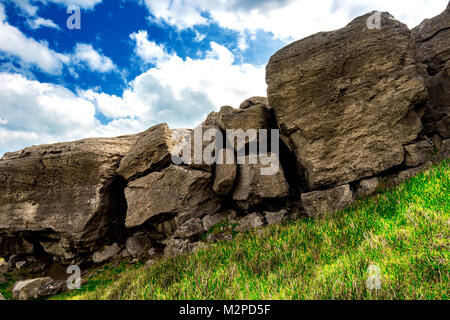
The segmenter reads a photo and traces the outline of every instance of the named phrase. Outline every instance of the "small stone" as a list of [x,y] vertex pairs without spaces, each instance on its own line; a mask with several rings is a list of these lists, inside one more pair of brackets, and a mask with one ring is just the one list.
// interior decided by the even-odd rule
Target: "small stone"
[[128,251],[127,249],[124,249],[121,254],[122,257],[125,258],[130,257],[131,255]]
[[257,228],[263,225],[264,225],[264,219],[262,215],[258,213],[252,213],[243,218],[239,224],[235,229],[237,231],[245,231]]
[[164,251],[164,257],[167,258],[173,257],[191,252],[193,249],[193,245],[188,241],[190,240],[180,239],[170,239],[168,242]]
[[203,227],[204,230],[207,231],[212,227],[227,218],[225,212],[222,212],[214,215],[207,215],[202,219]]
[[146,262],[145,267],[146,269],[150,269],[155,263],[155,260],[151,259],[150,259]]
[[288,211],[283,209],[277,212],[264,212],[266,219],[266,220],[269,225],[274,224],[278,224],[284,221],[288,212]]
[[355,196],[364,196],[373,194],[376,190],[379,184],[378,179],[379,178],[373,177],[375,178],[368,179],[364,179],[359,182],[357,190],[355,194]]
[[146,233],[140,232],[139,232],[130,237],[126,242],[126,248],[131,255],[136,258],[137,257],[146,252],[151,246],[151,241],[149,237]]
[[156,252],[155,248],[152,248],[148,250],[148,255],[151,257],[155,255],[156,255],[157,252]]
[[316,218],[319,217],[332,214],[336,211],[344,209],[351,204],[352,200],[353,200],[352,193],[350,186],[347,184],[341,186],[323,191],[316,191],[308,193],[304,193],[301,195],[301,199],[303,207],[308,215],[308,216]]
[[19,270],[28,262],[24,261],[18,261],[20,262],[16,262],[15,266],[17,270]]
[[183,238],[190,238],[195,237],[199,235],[204,232],[204,230],[202,222],[199,218],[192,218],[179,227],[179,228],[175,233],[176,236]]
[[8,281],[7,277],[2,274],[0,274],[0,285],[8,282]]
[[424,164],[426,161],[427,157],[431,155],[432,150],[432,146],[429,142],[425,141],[419,141],[419,142],[405,146],[405,165],[408,167],[415,167]]
[[105,246],[93,254],[93,255],[92,259],[94,263],[101,263],[107,261],[111,259],[118,253],[120,249],[117,243],[115,243],[110,246]]

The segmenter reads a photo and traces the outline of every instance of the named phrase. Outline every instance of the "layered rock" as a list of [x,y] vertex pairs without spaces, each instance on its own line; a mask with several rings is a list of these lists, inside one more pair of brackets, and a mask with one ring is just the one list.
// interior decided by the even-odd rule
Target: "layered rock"
[[283,169],[279,164],[278,159],[274,153],[273,155],[275,160],[272,164],[273,168],[272,172],[265,172],[264,169],[269,169],[270,165],[262,164],[255,155],[250,155],[245,157],[245,164],[239,164],[238,176],[235,188],[232,197],[238,207],[244,210],[249,210],[256,207],[267,200],[273,200],[286,198],[289,194],[289,186],[286,181]]
[[[88,139],[51,145],[34,146],[17,152],[6,153],[0,161],[0,251],[4,256],[22,252],[15,246],[25,240],[37,246],[42,246],[45,251],[63,262],[68,262],[76,257],[91,253],[109,238],[114,237],[122,227],[126,208],[123,192],[124,182],[114,174],[121,159],[131,148],[137,139],[134,135],[116,138]],[[13,245],[15,238],[21,240]],[[22,247],[28,251],[28,246]]]
[[266,78],[269,102],[276,114],[281,132],[291,140],[299,166],[305,169],[310,189],[330,187],[375,175],[402,163],[404,159],[404,145],[414,140],[422,128],[417,110],[427,99],[427,93],[422,79],[416,70],[412,43],[409,29],[386,13],[381,13],[381,30],[367,28],[366,23],[371,14],[358,17],[341,30],[319,33],[293,43],[282,49],[272,56],[267,67]]
[[353,195],[349,185],[347,184],[323,191],[316,191],[302,194],[301,197],[302,205],[306,213],[311,217],[315,218],[333,214],[335,211],[344,209],[351,204],[353,199]]
[[125,190],[125,194],[128,205],[128,209],[126,217],[125,224],[128,228],[140,226],[144,224],[160,222],[167,220],[175,216],[180,218],[179,223],[183,223],[187,220],[193,217],[199,217],[209,214],[213,214],[218,210],[220,206],[212,191],[212,175],[208,172],[180,166],[172,165],[159,172],[153,172],[146,176],[129,183]]
[[430,99],[426,107],[423,119],[424,129],[424,133],[431,137],[434,133],[438,133],[442,138],[446,139],[450,138],[450,3],[443,13],[431,19],[426,19],[418,26],[411,31],[415,40],[417,61],[421,64],[421,73],[425,80]]

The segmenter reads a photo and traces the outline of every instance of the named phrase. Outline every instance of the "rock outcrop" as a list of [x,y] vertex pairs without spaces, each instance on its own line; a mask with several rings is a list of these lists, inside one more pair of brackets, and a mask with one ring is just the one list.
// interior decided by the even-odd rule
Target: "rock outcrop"
[[269,103],[274,110],[282,133],[290,138],[300,167],[304,168],[310,189],[330,187],[378,174],[402,163],[404,159],[404,145],[414,140],[422,128],[420,117],[415,111],[427,101],[427,94],[422,78],[416,70],[414,59],[414,49],[408,28],[387,13],[381,13],[382,26],[380,30],[368,28],[366,24],[370,14],[356,18],[344,28],[336,31],[319,33],[293,43],[282,49],[272,56],[267,67],[266,79]]
[[425,110],[423,117],[424,133],[430,136],[437,133],[444,139],[450,138],[450,2],[445,11],[441,14],[431,19],[426,19],[418,26],[411,31],[415,40],[416,52],[415,50],[416,58],[421,67],[421,73],[425,80],[425,82],[430,98]]
[[0,251],[3,256],[31,251],[28,244],[17,250],[18,244],[27,242],[39,247],[62,262],[68,262],[78,257],[90,254],[110,238],[115,236],[118,230],[123,229],[123,221],[126,211],[126,205],[123,193],[124,183],[115,173],[121,159],[131,148],[136,140],[135,135],[109,139],[88,139],[72,142],[51,145],[35,146],[14,153],[6,153],[0,161]]

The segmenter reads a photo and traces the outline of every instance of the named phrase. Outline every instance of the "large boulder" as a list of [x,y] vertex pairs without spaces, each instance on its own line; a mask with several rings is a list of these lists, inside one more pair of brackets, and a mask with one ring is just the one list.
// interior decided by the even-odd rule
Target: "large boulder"
[[[289,186],[285,178],[283,169],[279,163],[271,174],[265,174],[263,170],[269,166],[261,163],[258,159],[256,155],[250,155],[245,157],[245,164],[238,164],[238,174],[235,188],[232,195],[233,199],[242,210],[250,210],[260,205],[266,200],[273,200],[286,198],[289,194]],[[270,152],[268,155],[271,156]]]
[[120,248],[117,243],[113,243],[112,245],[106,245],[104,246],[93,254],[92,261],[95,263],[100,263],[105,262],[112,259],[113,258],[119,253],[120,249]]
[[42,297],[41,292],[55,281],[49,277],[42,277],[44,278],[39,278],[22,281],[16,282],[13,287],[12,291],[14,299],[18,300],[22,300],[35,299]]
[[267,109],[271,109],[270,108],[267,97],[264,97],[256,96],[247,99],[241,103],[239,107],[240,109],[244,109],[248,108],[252,106],[259,105]]
[[412,30],[416,46],[416,56],[417,60],[422,66],[421,70],[426,84],[430,99],[426,107],[423,119],[424,129],[424,133],[431,137],[434,133],[438,133],[444,139],[450,138],[450,2],[443,13],[431,19],[426,19],[418,26]]
[[[115,236],[122,226],[126,208],[125,198],[123,194],[124,182],[115,173],[121,159],[135,143],[136,136],[126,136],[116,138],[88,139],[51,145],[34,146],[17,152],[6,153],[0,161],[0,252],[5,255],[23,252],[17,247],[18,243],[39,243],[46,252],[54,256],[62,262],[69,262],[77,256],[88,256],[110,238]],[[27,254],[29,250],[28,244],[22,248]],[[22,242],[14,242],[14,238]]]
[[171,154],[174,147],[180,142],[174,139],[175,136],[166,124],[162,123],[154,126],[139,134],[139,138],[136,143],[128,153],[121,161],[117,173],[119,174],[128,180],[133,180],[150,172],[159,170],[170,165],[172,158]]
[[341,30],[319,33],[295,42],[280,50],[272,56],[266,69],[269,105],[274,109],[282,134],[288,136],[295,151],[298,166],[305,169],[305,174],[310,189],[315,189],[334,186],[377,174],[402,163],[404,159],[404,145],[415,139],[423,127],[416,111],[428,98],[424,84],[416,69],[410,32],[407,27],[386,13],[380,13],[381,29],[368,29],[367,22],[373,12],[355,19]]
[[181,166],[171,165],[161,171],[152,173],[129,183],[125,191],[128,208],[125,224],[128,228],[140,226],[146,223],[156,223],[168,220],[175,216],[179,217],[179,223],[181,224],[193,217],[200,217],[207,214],[214,214],[219,208],[218,200],[216,199],[212,190],[212,175],[206,171],[198,170]]

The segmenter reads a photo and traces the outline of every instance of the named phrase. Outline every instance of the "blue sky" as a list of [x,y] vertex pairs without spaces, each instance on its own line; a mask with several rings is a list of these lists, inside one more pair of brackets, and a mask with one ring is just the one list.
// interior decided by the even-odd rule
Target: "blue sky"
[[[64,141],[93,136],[113,136],[140,132],[157,123],[166,122],[172,127],[193,127],[204,119],[208,113],[226,105],[237,107],[242,100],[254,95],[265,95],[265,65],[272,54],[286,44],[316,32],[330,30],[345,26],[352,18],[373,10],[388,11],[411,28],[445,9],[448,0],[411,0],[407,1],[375,0],[324,0],[318,1],[292,0],[53,0],[0,0],[0,154],[36,144]],[[67,9],[71,4],[80,7],[81,29],[68,30],[66,23],[69,16]]]

